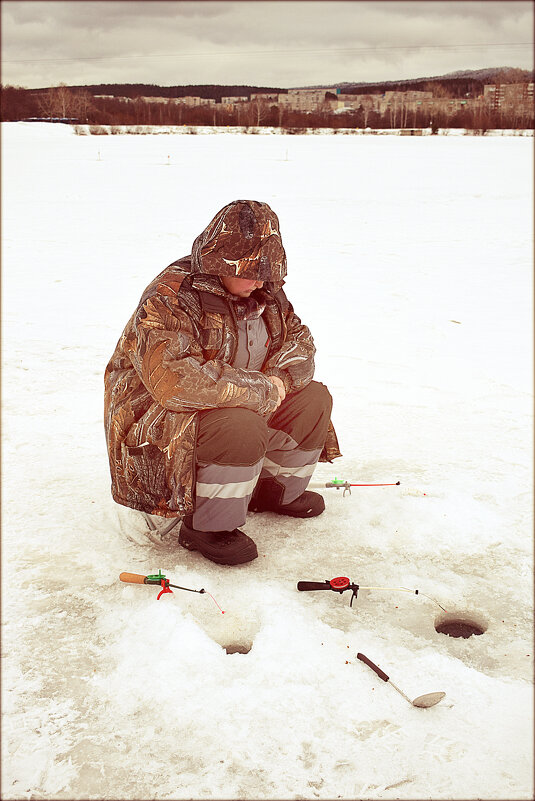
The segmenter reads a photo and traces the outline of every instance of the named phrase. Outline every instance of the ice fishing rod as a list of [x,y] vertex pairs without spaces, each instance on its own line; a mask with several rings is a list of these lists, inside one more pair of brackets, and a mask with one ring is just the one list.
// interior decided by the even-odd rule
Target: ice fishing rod
[[207,591],[203,588],[199,590],[171,584],[159,568],[158,574],[144,575],[126,572],[122,572],[119,577],[120,580],[127,583],[154,585],[158,585],[163,587],[157,597],[158,601],[163,594],[169,593],[173,594],[171,587],[182,590],[202,594],[208,594],[213,600],[223,615],[225,612],[221,608],[211,593]]
[[327,482],[312,482],[308,485],[313,488],[329,488],[344,489],[343,495],[344,497],[347,491],[351,495],[351,487],[371,487],[394,486],[400,485],[400,481],[393,483],[351,483],[348,481],[343,479],[339,479],[335,477],[335,478]]
[[418,589],[411,589],[400,587],[376,587],[362,586],[353,582],[347,577],[337,577],[323,582],[305,581],[297,581],[297,590],[302,591],[331,590],[341,594],[347,590],[351,590],[352,592],[349,606],[352,606],[353,600],[357,598],[359,589],[366,590],[374,590],[397,591],[406,592],[417,595],[421,595],[429,599],[439,606],[444,612],[448,611],[432,597],[420,592]]

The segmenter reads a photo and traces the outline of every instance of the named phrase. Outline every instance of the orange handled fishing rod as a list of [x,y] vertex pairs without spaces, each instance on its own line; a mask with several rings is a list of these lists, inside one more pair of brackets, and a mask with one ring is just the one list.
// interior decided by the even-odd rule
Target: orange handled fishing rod
[[157,582],[148,581],[148,576],[126,572],[122,572],[119,577],[121,581],[131,583],[149,584],[150,583],[161,583]]
[[182,590],[202,594],[209,594],[223,614],[225,613],[211,594],[203,588],[199,590],[194,589],[172,584],[170,582],[162,572],[160,568],[158,574],[143,575],[127,572],[122,572],[119,577],[120,580],[127,583],[155,585],[163,587],[156,599],[159,600],[164,593],[172,593],[171,587]]
[[333,480],[326,482],[310,482],[308,487],[315,488],[330,488],[343,489],[344,497],[347,491],[351,495],[351,487],[373,487],[396,486],[400,486],[400,481],[393,483],[350,483],[349,481],[342,479],[335,478]]

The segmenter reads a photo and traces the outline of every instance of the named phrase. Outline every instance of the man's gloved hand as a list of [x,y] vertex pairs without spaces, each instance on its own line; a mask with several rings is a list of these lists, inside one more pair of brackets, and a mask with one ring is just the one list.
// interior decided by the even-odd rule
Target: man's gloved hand
[[286,392],[284,384],[280,378],[271,374],[270,376],[267,376],[268,380],[278,389],[279,395],[279,400],[276,407],[277,409],[285,398]]

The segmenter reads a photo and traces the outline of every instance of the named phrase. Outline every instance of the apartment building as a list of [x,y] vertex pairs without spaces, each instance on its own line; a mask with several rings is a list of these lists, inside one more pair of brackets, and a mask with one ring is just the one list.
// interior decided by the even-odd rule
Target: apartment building
[[515,84],[492,84],[484,86],[483,98],[485,103],[495,109],[506,107],[511,107],[519,105],[524,106],[533,106],[534,96],[534,85],[532,81],[531,83]]
[[251,102],[255,102],[255,101],[268,103],[272,104],[276,104],[279,102],[279,98],[284,96],[278,93],[252,93],[250,97]]
[[[325,88],[321,89],[289,89],[287,94],[278,94],[278,102],[281,107],[299,111],[317,111],[325,102],[325,96],[327,92],[336,94],[338,90],[330,88]],[[338,101],[331,101],[335,108]]]
[[115,100],[123,102],[139,102],[165,104],[176,104],[181,103],[190,106],[211,105],[215,104],[216,100],[190,96],[176,98],[156,96],[141,96],[133,98],[132,97],[108,95],[94,95],[95,99],[106,99]]
[[387,91],[380,97],[376,110],[381,114],[392,109],[402,109],[412,111],[416,111],[432,103],[434,99],[432,92],[418,91],[408,91],[404,92],[398,91]]
[[176,98],[175,102],[184,104],[189,107],[196,107],[205,105],[212,106],[216,104],[215,99],[209,98],[203,98],[195,96],[184,96],[186,97]]
[[[337,96],[337,109],[354,109],[356,110],[365,102],[374,104],[375,100],[368,100],[368,98],[378,98],[381,96],[365,95],[360,95],[339,93]],[[366,101],[362,99],[366,97]]]
[[221,104],[226,105],[232,105],[236,103],[248,102],[249,97],[245,96],[229,96],[227,97],[221,97]]

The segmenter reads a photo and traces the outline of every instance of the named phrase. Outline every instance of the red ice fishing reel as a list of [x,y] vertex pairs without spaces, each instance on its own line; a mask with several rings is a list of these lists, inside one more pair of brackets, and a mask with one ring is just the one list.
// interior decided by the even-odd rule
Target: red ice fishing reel
[[359,585],[351,582],[350,578],[341,576],[330,579],[323,582],[299,581],[297,584],[297,590],[302,591],[331,590],[340,593],[340,594],[347,590],[351,590],[352,594],[350,602],[350,606],[352,606],[353,600],[358,596]]

